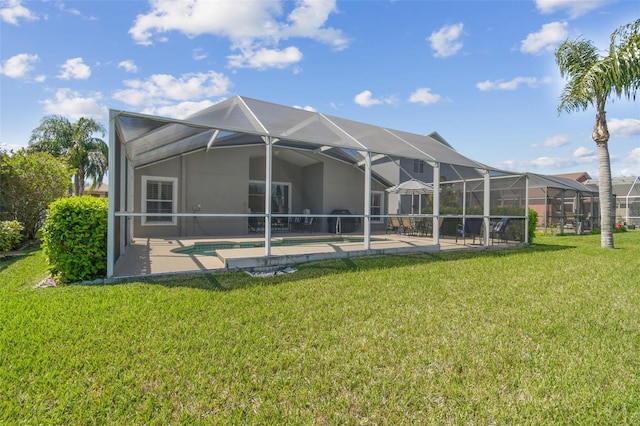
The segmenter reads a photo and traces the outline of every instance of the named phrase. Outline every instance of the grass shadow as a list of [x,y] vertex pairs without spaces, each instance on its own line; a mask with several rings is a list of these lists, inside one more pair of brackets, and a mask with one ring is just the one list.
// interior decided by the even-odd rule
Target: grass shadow
[[34,255],[39,250],[36,248],[30,248],[30,249],[14,254],[0,258],[0,273],[7,269],[14,264],[30,256]]

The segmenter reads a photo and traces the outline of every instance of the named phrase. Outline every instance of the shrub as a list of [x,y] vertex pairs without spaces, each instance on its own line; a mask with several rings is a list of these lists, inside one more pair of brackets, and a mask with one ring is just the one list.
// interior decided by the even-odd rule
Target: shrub
[[536,236],[536,228],[538,221],[538,213],[537,211],[533,209],[529,209],[528,224],[528,240],[529,244],[532,244]]
[[0,204],[2,208],[2,219],[19,221],[24,227],[27,238],[32,239],[36,237],[37,232],[44,220],[48,206],[55,200],[68,194],[70,186],[71,173],[63,160],[55,158],[47,153],[30,152],[23,149],[9,155],[0,154],[0,162],[2,166],[0,170]]
[[23,227],[18,221],[12,220],[14,221],[0,221],[0,255],[4,254],[4,253],[17,247],[22,239],[22,235]]
[[64,283],[87,280],[104,275],[106,271],[106,260],[108,203],[106,199],[101,199],[89,196],[83,196],[59,199],[51,204],[43,230],[43,246],[44,252],[48,259],[50,273]]

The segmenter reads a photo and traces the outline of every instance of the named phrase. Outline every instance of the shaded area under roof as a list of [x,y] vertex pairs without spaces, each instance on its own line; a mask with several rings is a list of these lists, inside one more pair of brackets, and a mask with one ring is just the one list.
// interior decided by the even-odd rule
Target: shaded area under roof
[[183,120],[172,119],[122,111],[115,111],[115,125],[119,140],[124,146],[127,157],[134,167],[140,167],[199,150],[232,146],[244,146],[264,144],[266,136],[273,139],[275,145],[297,149],[315,150],[342,160],[356,163],[362,160],[362,152],[386,155],[391,157],[423,160],[431,164],[440,163],[476,169],[490,168],[464,156],[446,144],[429,136],[394,130],[319,113],[237,96],[211,106],[196,113]]

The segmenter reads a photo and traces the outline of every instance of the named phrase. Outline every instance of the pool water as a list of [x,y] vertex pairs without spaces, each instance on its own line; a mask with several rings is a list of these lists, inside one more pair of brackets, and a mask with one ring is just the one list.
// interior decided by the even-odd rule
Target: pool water
[[[224,249],[251,248],[255,248],[264,247],[264,241],[239,242],[223,241],[217,242],[208,242],[196,243],[190,246],[173,249],[172,252],[180,254],[193,255],[204,255],[215,256],[217,250]],[[364,237],[327,237],[325,238],[288,238],[273,240],[271,244],[272,247],[287,246],[293,246],[309,244],[351,243],[363,243]],[[371,238],[371,241],[382,241],[383,239]]]

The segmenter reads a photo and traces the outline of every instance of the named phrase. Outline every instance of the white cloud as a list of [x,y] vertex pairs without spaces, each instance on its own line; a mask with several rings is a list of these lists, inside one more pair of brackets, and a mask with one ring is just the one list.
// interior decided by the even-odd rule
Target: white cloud
[[425,105],[430,105],[442,101],[442,97],[439,95],[431,93],[431,88],[419,88],[411,94],[408,100],[412,103],[417,103]]
[[236,68],[254,68],[259,70],[263,70],[270,68],[284,69],[291,65],[301,61],[303,55],[298,48],[291,46],[283,50],[262,48],[257,50],[247,49],[243,49],[241,53],[237,55],[232,55],[228,56],[230,66]]
[[156,115],[173,118],[183,119],[214,104],[214,102],[207,100],[201,100],[203,101],[196,102],[190,101],[180,102],[176,104],[157,107],[151,106],[143,109],[142,112],[146,114]]
[[145,106],[150,107],[159,105],[164,106],[176,101],[180,102],[201,100],[205,98],[222,96],[227,94],[231,84],[230,80],[222,74],[211,71],[207,73],[192,73],[184,74],[177,78],[167,74],[154,74],[146,80],[128,80],[123,83],[128,88],[114,92],[113,98],[132,106]]
[[594,151],[589,149],[585,147],[579,147],[574,151],[573,156],[575,158],[583,158],[587,157],[594,158]]
[[359,105],[364,107],[368,107],[382,104],[397,105],[398,101],[396,96],[389,96],[383,99],[378,99],[374,98],[371,91],[366,90],[354,96],[354,102]]
[[574,18],[596,9],[611,1],[609,0],[593,0],[587,1],[565,0],[536,0],[536,6],[539,11],[544,14],[549,14],[559,10],[566,9],[572,18]]
[[4,150],[7,152],[15,152],[21,149],[25,148],[25,145],[9,143],[4,143],[0,142],[0,150]]
[[123,68],[125,71],[133,73],[137,73],[138,72],[138,68],[134,61],[132,60],[126,60],[118,63],[117,68]]
[[61,71],[57,78],[64,80],[68,80],[73,79],[84,80],[89,78],[91,74],[91,70],[90,67],[83,63],[83,59],[80,57],[69,59],[61,66]]
[[512,159],[494,163],[493,166],[505,170],[509,170],[521,172],[530,171],[538,171],[542,170],[548,173],[560,172],[562,170],[569,170],[578,167],[583,167],[590,164],[597,164],[597,157],[593,151],[584,147],[580,147],[574,151],[573,155],[558,157],[543,156],[529,160],[518,160]]
[[63,2],[58,2],[57,5],[58,9],[62,11],[76,16],[80,16],[82,15],[80,11],[79,10],[72,7],[67,7],[67,5]]
[[208,53],[202,48],[195,48],[192,52],[192,58],[195,60],[202,60],[207,58],[208,57]]
[[525,77],[519,76],[509,81],[499,80],[492,81],[488,80],[476,84],[477,88],[482,91],[503,90],[507,90],[512,91],[517,89],[522,84],[526,84],[528,87],[533,88],[538,87],[539,84],[547,84],[552,80],[548,77],[538,79],[535,77]]
[[545,156],[534,159],[526,163],[530,167],[536,169],[546,168],[551,169],[570,169],[580,165],[588,164],[597,162],[596,156],[587,152],[588,150],[584,151],[579,148],[572,157],[547,157]]
[[568,23],[566,22],[554,22],[543,25],[540,31],[528,35],[525,40],[522,40],[520,50],[524,53],[538,54],[544,51],[551,52],[562,42],[568,37]]
[[384,101],[377,99],[373,98],[372,91],[366,90],[354,96],[355,103],[361,106],[365,107],[369,107],[375,105],[382,104]]
[[640,147],[632,150],[622,161],[623,167],[620,173],[621,176],[640,176]]
[[168,0],[159,0],[150,3],[151,9],[148,13],[138,15],[134,24],[128,32],[137,43],[145,45],[151,45],[154,34],[162,34],[172,31],[178,31],[190,37],[206,34],[224,36],[236,41],[264,37],[271,37],[277,35],[278,24],[273,17],[281,13],[281,4],[276,1],[242,2],[195,0],[179,2]]
[[317,112],[318,111],[314,108],[310,106],[301,106],[295,105],[292,107],[299,109],[301,109],[307,111],[313,112]]
[[628,118],[629,119],[618,119],[614,118],[607,121],[609,122],[607,124],[611,135],[625,138],[640,135],[640,120]]
[[11,24],[15,25],[19,25],[18,19],[24,19],[28,21],[33,21],[38,19],[30,10],[23,6],[21,0],[9,0],[3,3],[7,6],[0,8],[0,18],[4,21]]
[[[129,33],[138,44],[149,45],[168,32],[177,31],[191,37],[207,34],[229,38],[233,50],[240,50],[239,54],[229,56],[231,66],[271,68],[282,68],[302,59],[302,55],[297,47],[278,48],[279,41],[295,37],[312,39],[329,45],[338,51],[347,48],[349,41],[340,30],[324,26],[330,14],[337,10],[335,0],[299,0],[294,3],[274,0],[260,1],[194,0],[179,2],[167,0],[158,0],[151,3],[151,9],[148,13],[138,15]],[[286,20],[282,20],[283,9],[292,4],[296,5],[287,16]]]
[[4,61],[0,67],[0,74],[6,75],[7,77],[14,78],[24,78],[33,68],[33,64],[39,61],[39,55],[23,53],[14,56]]
[[337,50],[344,50],[348,45],[349,41],[343,34],[341,30],[333,28],[324,28],[323,26],[328,19],[330,14],[337,11],[335,0],[300,0],[296,2],[296,7],[288,16],[288,24],[283,27],[281,36],[287,37],[301,37],[315,39],[331,46]]
[[543,141],[542,145],[548,147],[561,147],[569,144],[569,138],[567,135],[559,134],[561,135],[556,135],[548,138]]
[[101,92],[91,92],[84,96],[79,92],[73,91],[68,88],[62,88],[57,90],[53,99],[49,99],[39,102],[44,105],[44,109],[47,114],[55,114],[65,116],[75,120],[81,117],[86,117],[98,119],[105,119],[107,116],[107,110],[106,106],[100,104],[102,97]]
[[440,30],[431,34],[427,40],[431,43],[431,48],[435,51],[434,56],[437,57],[448,57],[454,55],[463,47],[463,43],[458,39],[461,37],[463,29],[463,23],[459,23],[454,25],[443,26]]

